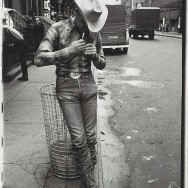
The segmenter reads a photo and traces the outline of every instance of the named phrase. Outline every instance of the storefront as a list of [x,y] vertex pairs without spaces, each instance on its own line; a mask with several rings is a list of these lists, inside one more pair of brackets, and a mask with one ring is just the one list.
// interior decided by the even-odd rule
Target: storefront
[[44,4],[43,0],[15,0],[17,1],[13,0],[4,0],[3,5],[4,7],[9,8],[15,9],[16,11],[23,15],[26,15],[29,9],[30,10],[34,10],[32,11],[36,14],[35,15],[43,16],[44,14]]
[[181,21],[182,15],[182,1],[180,0],[170,0],[164,1],[156,0],[153,2],[153,6],[157,6],[161,8],[160,13],[160,24],[165,25],[163,24],[168,24],[169,28],[169,31],[174,32],[181,32],[182,24],[182,19]]

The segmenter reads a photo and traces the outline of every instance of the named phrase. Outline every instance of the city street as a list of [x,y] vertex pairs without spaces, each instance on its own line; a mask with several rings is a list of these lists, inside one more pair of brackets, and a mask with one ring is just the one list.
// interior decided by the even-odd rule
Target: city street
[[[186,125],[184,92],[185,74],[184,52],[186,40],[185,25],[185,3],[181,0],[169,0],[165,1],[155,0],[106,0],[102,1],[94,0],[32,0],[21,1],[3,0],[1,5],[2,13],[2,59],[1,132],[1,176],[0,187],[5,188],[102,188],[184,188],[188,174],[186,161],[188,154],[185,150],[187,143],[182,143],[188,133]],[[103,48],[106,61],[103,56],[102,50]]]
[[131,38],[129,50],[127,55],[117,52],[106,52],[107,65],[104,71],[98,71],[99,103],[99,120],[101,135],[101,153],[102,157],[104,188],[111,188],[180,188],[181,168],[181,114],[182,76],[182,59],[181,61],[182,40],[168,37],[155,36],[155,40],[149,40],[147,36],[144,39],[140,38],[137,40]]

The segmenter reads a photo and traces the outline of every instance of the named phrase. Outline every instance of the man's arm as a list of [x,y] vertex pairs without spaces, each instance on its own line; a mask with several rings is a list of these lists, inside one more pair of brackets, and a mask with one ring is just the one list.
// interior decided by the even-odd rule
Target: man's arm
[[39,66],[57,65],[57,64],[66,62],[69,59],[76,54],[84,50],[85,50],[85,43],[83,39],[77,40],[78,41],[73,41],[70,46],[66,47],[66,48],[55,51],[54,50],[54,46],[57,45],[58,45],[58,41],[57,41],[59,33],[57,29],[58,28],[56,28],[52,26],[48,31],[46,35],[41,43],[34,59],[34,62],[36,66],[41,67]]
[[34,61],[35,65],[39,67],[41,66],[56,65],[61,61],[65,60],[70,58],[71,54],[69,48],[65,48],[57,51],[54,51],[54,47],[57,43],[58,36],[59,32],[58,33],[58,28],[52,25],[48,31],[47,31],[46,35],[42,41],[39,47],[35,56]]
[[94,66],[98,69],[101,70],[105,68],[106,64],[106,60],[104,56],[104,53],[102,47],[102,39],[100,33],[98,33],[96,39],[96,46],[93,44],[86,44],[86,49],[85,54],[90,56],[92,61],[93,61]]

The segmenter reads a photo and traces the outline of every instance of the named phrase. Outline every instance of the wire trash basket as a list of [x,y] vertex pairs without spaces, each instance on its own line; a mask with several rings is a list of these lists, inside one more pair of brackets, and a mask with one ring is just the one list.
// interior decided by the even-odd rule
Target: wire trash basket
[[80,177],[80,175],[75,164],[75,158],[74,154],[72,150],[73,146],[71,139],[71,137],[66,125],[63,115],[61,111],[56,94],[55,88],[55,84],[49,84],[39,88],[39,92],[41,97],[43,112],[46,136],[48,146],[50,161],[50,170],[55,176],[66,179],[72,179]]

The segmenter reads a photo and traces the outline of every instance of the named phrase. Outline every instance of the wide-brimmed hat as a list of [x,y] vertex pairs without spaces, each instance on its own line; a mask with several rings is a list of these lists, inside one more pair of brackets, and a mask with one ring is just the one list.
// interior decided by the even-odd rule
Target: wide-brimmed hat
[[102,1],[104,0],[75,0],[75,2],[81,15],[86,23],[87,23],[88,27],[91,32],[96,32],[100,31],[103,27],[106,21],[108,14],[108,10],[104,3]]

